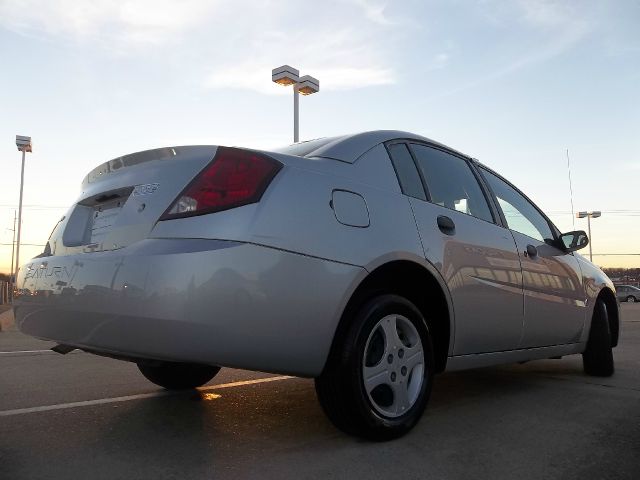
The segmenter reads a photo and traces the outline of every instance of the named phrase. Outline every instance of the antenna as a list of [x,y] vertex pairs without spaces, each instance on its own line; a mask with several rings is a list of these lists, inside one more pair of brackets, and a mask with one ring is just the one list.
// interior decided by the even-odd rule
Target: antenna
[[566,149],[567,164],[569,181],[570,192],[571,208],[573,227],[575,231],[575,216],[573,200],[573,195],[572,184],[571,173],[570,162],[569,151],[570,150]]

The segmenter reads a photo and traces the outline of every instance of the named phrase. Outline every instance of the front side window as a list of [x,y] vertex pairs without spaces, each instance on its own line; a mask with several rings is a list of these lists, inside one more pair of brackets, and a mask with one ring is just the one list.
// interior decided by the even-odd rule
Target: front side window
[[481,169],[488,183],[497,199],[505,217],[508,228],[540,241],[553,240],[554,236],[547,220],[524,196],[500,178],[485,169]]
[[412,144],[411,146],[428,189],[431,202],[453,210],[473,216],[493,223],[493,218],[486,199],[476,178],[467,162],[461,158],[439,150],[418,144]]

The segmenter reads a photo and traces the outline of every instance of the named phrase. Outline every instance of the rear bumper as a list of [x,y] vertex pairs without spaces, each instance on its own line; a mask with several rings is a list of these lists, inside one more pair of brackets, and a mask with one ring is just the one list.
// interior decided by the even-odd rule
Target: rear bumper
[[117,356],[191,362],[307,376],[317,376],[324,366],[339,318],[352,289],[364,272],[362,268],[250,244],[215,240],[183,239],[149,239],[116,251],[35,259],[21,269],[17,282],[19,293],[15,303],[16,326],[24,333],[85,349]]

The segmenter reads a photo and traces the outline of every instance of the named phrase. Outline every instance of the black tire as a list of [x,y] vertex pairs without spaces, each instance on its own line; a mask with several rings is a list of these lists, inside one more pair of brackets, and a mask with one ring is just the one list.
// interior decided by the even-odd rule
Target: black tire
[[[325,413],[336,427],[349,434],[376,441],[385,441],[401,436],[413,428],[420,418],[427,404],[431,391],[435,366],[431,339],[427,325],[420,311],[410,302],[404,298],[396,295],[381,295],[365,303],[352,318],[343,338],[338,339],[322,375],[314,380],[318,398]],[[383,415],[377,410],[364,385],[365,349],[369,338],[375,334],[374,330],[381,328],[379,322],[391,315],[401,316],[406,327],[411,328],[411,324],[419,336],[423,353],[422,382],[414,391],[413,395],[417,395],[406,411],[393,418]],[[415,366],[408,374],[405,367],[399,367],[404,369],[402,374],[408,390],[414,372],[419,371]],[[397,364],[389,365],[388,370],[397,369],[400,364],[403,353],[399,353],[401,347],[397,352]],[[384,346],[380,358],[387,359],[387,347]],[[394,374],[393,381],[401,383],[399,372]],[[376,363],[381,366],[384,359]],[[387,339],[382,342],[387,346]],[[408,353],[405,361],[409,361]],[[396,397],[392,390],[391,396]],[[398,337],[402,336],[398,331]]]
[[192,389],[204,385],[213,378],[219,372],[220,368],[215,366],[185,363],[163,362],[156,363],[138,363],[137,365],[140,371],[148,380],[157,385],[165,388],[171,390]]
[[634,296],[631,295],[627,297],[626,301],[632,303],[636,302],[636,300]]
[[612,351],[612,341],[607,309],[606,305],[600,298],[595,304],[593,316],[586,349],[583,355],[583,366],[586,374],[593,376],[607,377],[613,375],[615,369]]

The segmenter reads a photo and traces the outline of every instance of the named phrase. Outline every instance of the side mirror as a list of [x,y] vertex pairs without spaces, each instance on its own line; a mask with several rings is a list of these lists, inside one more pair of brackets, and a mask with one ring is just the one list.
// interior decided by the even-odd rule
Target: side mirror
[[572,252],[583,248],[587,246],[589,242],[586,232],[581,230],[577,231],[573,231],[565,233],[560,236],[560,240],[563,248],[566,252]]

